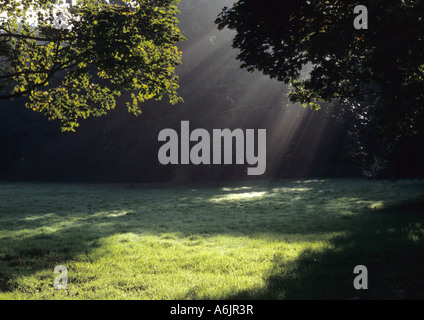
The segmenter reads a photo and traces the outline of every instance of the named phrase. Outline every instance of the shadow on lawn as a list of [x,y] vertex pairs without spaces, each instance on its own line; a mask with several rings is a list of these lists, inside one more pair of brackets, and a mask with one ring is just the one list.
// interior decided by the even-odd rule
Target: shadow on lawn
[[[72,216],[73,204],[63,202],[58,210],[55,193],[36,204],[47,209],[36,214],[24,208],[16,216],[15,220],[1,220],[0,233],[10,230],[23,232],[19,237],[0,239],[1,243],[11,246],[0,257],[0,292],[18,290],[14,281],[18,276],[27,276],[43,269],[52,269],[56,266],[85,254],[88,258],[91,250],[99,246],[99,240],[112,235],[124,233],[155,234],[177,233],[182,237],[188,237],[194,234],[206,235],[223,234],[254,237],[259,234],[305,235],[322,232],[344,232],[344,236],[336,236],[330,241],[334,248],[318,252],[304,250],[294,262],[283,262],[282,257],[275,256],[264,288],[242,292],[226,299],[424,299],[424,242],[423,225],[424,201],[408,202],[402,205],[373,209],[363,209],[353,217],[344,217],[331,212],[331,201],[341,200],[345,191],[337,189],[340,185],[320,181],[310,183],[293,182],[282,188],[273,188],[278,185],[254,185],[250,187],[230,188],[203,187],[201,195],[197,196],[196,185],[177,190],[159,189],[128,188],[121,194],[108,193],[98,198],[90,197],[90,192],[81,191],[73,195],[75,203],[82,204],[83,212],[77,212],[78,219],[64,224],[55,232],[48,232],[48,228]],[[353,288],[353,268],[358,265],[366,265],[369,272],[369,290],[359,292]],[[315,209],[308,200],[312,199],[316,202],[317,193],[324,191],[320,209],[329,211],[328,218],[313,214]],[[37,235],[25,235],[24,228],[32,229],[46,228],[46,232],[42,232]],[[267,214],[278,215],[273,224],[267,223],[267,216],[260,211],[266,206]],[[299,214],[286,215],[282,209],[286,203],[295,203],[285,210],[299,210]],[[352,197],[342,201],[376,201],[379,197],[364,199]],[[286,188],[295,190],[285,198],[279,198]],[[241,195],[243,201],[229,198],[228,195]],[[204,210],[214,212],[214,217],[203,214]],[[248,221],[244,218],[250,213],[255,219]],[[304,221],[303,215],[308,218],[313,220]],[[118,211],[124,214],[113,216]],[[281,224],[276,223],[281,215]]]
[[[418,201],[379,210],[378,214],[370,214],[360,221],[359,225],[353,227],[347,236],[336,237],[331,241],[335,249],[322,252],[305,251],[294,261],[288,264],[276,257],[271,276],[267,278],[265,288],[258,290],[248,290],[226,299],[246,300],[251,299],[260,300],[264,299],[271,300],[279,299],[318,300],[330,299],[335,300],[378,300],[385,299],[394,300],[403,299],[420,300],[424,299],[424,243],[423,239],[424,201]],[[354,278],[359,275],[353,273],[353,268],[358,265],[365,265],[368,270],[368,290],[355,290],[353,284]]]

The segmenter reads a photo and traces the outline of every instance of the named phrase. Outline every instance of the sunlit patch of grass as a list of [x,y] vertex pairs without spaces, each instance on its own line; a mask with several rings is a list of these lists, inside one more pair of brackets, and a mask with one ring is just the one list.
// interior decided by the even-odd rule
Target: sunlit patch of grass
[[371,203],[369,206],[370,209],[377,210],[384,208],[384,203],[381,201],[378,201]]
[[248,201],[252,199],[262,198],[266,196],[266,192],[250,192],[248,193],[241,193],[229,194],[218,197],[210,200],[211,202],[215,202],[228,201],[232,202],[239,201]]
[[[406,295],[417,297],[418,289],[411,284],[423,268],[424,224],[421,204],[424,184],[420,181],[388,182],[358,180],[294,180],[226,185],[212,184],[187,188],[177,188],[165,185],[137,185],[131,188],[125,185],[8,184],[0,184],[0,299],[220,299],[243,298],[287,299],[306,298],[354,298],[358,293],[352,288],[353,268],[359,264],[368,264],[374,275],[383,270],[374,282],[379,288],[369,291],[369,297],[398,297],[396,289],[403,287]],[[55,290],[52,284],[56,276],[52,270],[58,265],[67,266],[69,279],[67,290]],[[398,281],[395,288],[389,285],[394,278]]]

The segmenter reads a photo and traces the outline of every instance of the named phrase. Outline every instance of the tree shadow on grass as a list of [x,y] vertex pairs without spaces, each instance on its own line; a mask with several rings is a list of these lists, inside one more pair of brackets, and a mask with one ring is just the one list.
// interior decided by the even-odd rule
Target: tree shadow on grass
[[[247,290],[226,299],[247,300],[251,299],[260,300],[292,299],[297,300],[394,300],[403,299],[420,300],[424,299],[424,200],[422,201],[406,202],[402,204],[381,209],[363,212],[366,216],[344,236],[338,236],[332,239],[333,248],[318,252],[309,250],[305,250],[295,261],[286,262],[280,257],[276,257],[272,269],[264,287],[256,290]],[[356,290],[353,285],[354,279],[360,274],[354,274],[354,267],[361,264],[368,268],[368,290]]]
[[[406,202],[402,205],[379,207],[380,195],[394,188],[390,185],[374,186],[380,190],[371,196],[362,191],[363,185],[359,184],[342,191],[343,182],[313,181],[291,181],[226,187],[209,186],[194,186],[178,189],[166,187],[115,187],[97,190],[93,187],[75,187],[70,189],[52,186],[51,193],[43,191],[28,202],[15,206],[4,204],[1,216],[0,241],[5,247],[0,250],[0,292],[12,292],[19,289],[15,279],[30,276],[41,270],[52,270],[56,266],[78,258],[89,262],[91,252],[100,246],[102,239],[113,235],[132,233],[140,235],[166,236],[171,233],[179,237],[188,239],[194,235],[207,236],[220,235],[243,236],[252,238],[267,235],[272,239],[289,239],[293,237],[332,232],[336,234],[330,241],[331,247],[320,251],[305,250],[295,260],[287,261],[277,253],[267,274],[265,287],[245,291],[233,296],[221,296],[225,299],[423,299],[424,242],[423,224],[424,201]],[[369,271],[369,291],[356,291],[353,287],[353,268],[358,265],[366,265]],[[357,212],[356,205],[359,201],[366,203],[366,207]],[[339,212],[351,209],[353,215],[344,215]],[[45,275],[46,283],[51,280],[52,272]],[[369,203],[375,203],[374,209],[369,209]]]

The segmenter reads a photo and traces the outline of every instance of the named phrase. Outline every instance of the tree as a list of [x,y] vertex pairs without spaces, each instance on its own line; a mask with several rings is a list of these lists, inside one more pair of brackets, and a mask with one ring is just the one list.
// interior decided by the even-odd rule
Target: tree
[[[240,0],[231,8],[225,8],[216,20],[218,27],[236,30],[233,46],[241,51],[237,57],[243,62],[242,67],[250,71],[258,70],[291,86],[290,100],[319,109],[321,102],[337,99],[347,104],[351,102],[365,104],[366,108],[360,108],[369,123],[377,129],[376,138],[379,142],[381,152],[373,156],[384,158],[392,163],[401,158],[404,151],[400,151],[405,143],[417,150],[413,158],[420,159],[419,167],[423,168],[423,150],[424,124],[424,3],[420,0],[364,0],[360,1],[294,0],[269,0],[259,1]],[[369,28],[357,30],[354,26],[356,5],[365,5],[369,13]],[[397,169],[405,165],[405,161],[396,164]]]
[[142,112],[138,104],[149,99],[161,99],[166,95],[173,104],[181,100],[177,93],[178,85],[178,78],[175,73],[175,67],[180,63],[181,53],[175,45],[183,38],[177,26],[177,0],[117,0],[113,1],[89,0],[77,0],[64,2],[59,0],[0,0],[0,99],[10,99],[20,97],[27,97],[27,107],[43,114],[50,119],[60,119],[63,130],[74,131],[79,119],[103,115],[115,107],[117,97],[124,96],[129,111],[137,115]]

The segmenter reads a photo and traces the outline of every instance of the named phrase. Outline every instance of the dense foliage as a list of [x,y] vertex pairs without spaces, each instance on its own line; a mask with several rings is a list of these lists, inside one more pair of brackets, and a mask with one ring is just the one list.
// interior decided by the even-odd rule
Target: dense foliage
[[65,4],[58,0],[52,1],[43,0],[31,1],[2,1],[0,7],[0,99],[7,99],[24,96],[29,98],[26,106],[45,115],[50,119],[60,119],[63,130],[73,130],[78,124],[78,119],[102,115],[115,107],[117,97],[124,95],[130,112],[140,114],[139,103],[149,99],[162,99],[165,95],[169,96],[171,104],[181,100],[177,94],[178,78],[175,73],[175,67],[180,63],[181,53],[175,45],[183,38],[177,26],[177,1],[171,0],[104,1],[96,0],[80,0]]
[[[364,106],[357,109],[365,123],[377,129],[375,137],[380,144],[380,152],[374,155],[394,165],[398,169],[406,165],[399,159],[405,156],[405,144],[416,150],[422,150],[422,141],[424,131],[424,2],[416,0],[388,0],[338,1],[316,0],[307,1],[291,0],[280,1],[274,0],[257,1],[251,0],[240,0],[231,8],[225,8],[216,21],[220,29],[227,27],[237,31],[232,45],[241,51],[238,57],[249,71],[258,70],[269,76],[292,86],[290,99],[319,109],[321,102],[337,99],[354,108],[360,103]],[[353,25],[355,17],[354,8],[359,4],[367,6],[369,14],[369,28],[358,30]],[[413,158],[423,158],[423,153],[419,151]],[[310,72],[304,73],[309,68]]]

